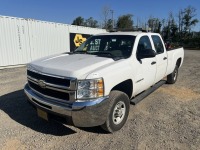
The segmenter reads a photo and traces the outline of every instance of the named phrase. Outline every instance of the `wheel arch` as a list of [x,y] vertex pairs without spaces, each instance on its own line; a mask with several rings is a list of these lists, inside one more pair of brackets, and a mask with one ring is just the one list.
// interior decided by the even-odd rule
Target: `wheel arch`
[[111,90],[111,91],[115,90],[123,92],[126,94],[128,94],[126,95],[130,98],[128,99],[131,99],[133,91],[133,83],[131,79],[128,79],[114,86]]
[[182,58],[178,58],[180,59],[177,59],[176,64],[178,67],[179,68],[181,64],[182,60]]

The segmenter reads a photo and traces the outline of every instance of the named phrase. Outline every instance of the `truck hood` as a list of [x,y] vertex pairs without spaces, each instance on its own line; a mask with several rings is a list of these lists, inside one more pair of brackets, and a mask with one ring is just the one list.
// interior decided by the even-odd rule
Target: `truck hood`
[[36,70],[45,73],[55,75],[67,77],[75,77],[80,79],[84,79],[88,74],[92,72],[92,71],[109,64],[114,62],[115,61],[111,58],[99,57],[95,55],[81,54],[71,54],[73,55],[65,54],[59,54],[61,55],[56,55],[39,59],[32,62],[29,65]]

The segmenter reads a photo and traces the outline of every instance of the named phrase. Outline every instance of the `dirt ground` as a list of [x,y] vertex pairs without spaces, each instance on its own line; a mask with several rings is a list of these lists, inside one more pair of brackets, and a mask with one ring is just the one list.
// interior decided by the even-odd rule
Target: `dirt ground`
[[23,92],[23,87],[26,81],[26,67],[0,70],[0,149],[7,150],[13,150],[17,149],[21,150],[26,149],[70,149],[68,150],[82,149],[86,150],[91,149],[93,150],[98,149],[141,150],[171,149],[190,150],[200,150],[200,51],[187,51],[186,49],[184,63],[182,67],[179,71],[178,81],[173,85],[164,85],[135,106],[131,105],[129,117],[124,127],[119,131],[112,134],[108,134],[99,127],[87,128],[79,128],[71,126],[67,126],[56,122],[47,122],[37,117],[36,111],[29,105]]

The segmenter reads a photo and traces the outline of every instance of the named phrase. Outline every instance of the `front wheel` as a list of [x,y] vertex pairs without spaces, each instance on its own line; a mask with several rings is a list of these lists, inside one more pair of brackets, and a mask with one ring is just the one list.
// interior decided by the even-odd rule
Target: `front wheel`
[[178,67],[177,64],[173,72],[167,76],[167,83],[169,84],[173,84],[177,81],[178,73]]
[[125,123],[128,117],[129,112],[130,102],[128,96],[124,93],[120,91],[111,91],[109,99],[110,99],[110,103],[108,116],[106,121],[101,127],[105,130],[112,133],[112,132],[117,131],[121,129]]

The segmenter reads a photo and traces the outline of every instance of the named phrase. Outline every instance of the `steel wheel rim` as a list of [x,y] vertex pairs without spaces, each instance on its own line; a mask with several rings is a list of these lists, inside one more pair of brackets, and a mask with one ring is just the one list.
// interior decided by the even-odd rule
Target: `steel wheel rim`
[[117,125],[121,123],[125,116],[126,108],[126,106],[124,102],[120,101],[115,105],[113,112],[112,119],[114,124]]

